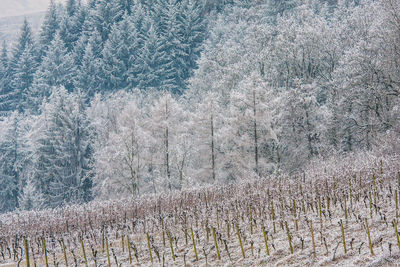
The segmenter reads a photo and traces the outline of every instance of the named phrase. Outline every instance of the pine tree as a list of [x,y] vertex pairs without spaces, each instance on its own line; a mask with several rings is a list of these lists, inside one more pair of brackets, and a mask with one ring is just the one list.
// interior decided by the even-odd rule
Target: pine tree
[[40,191],[36,188],[34,182],[30,179],[28,179],[23,189],[18,198],[19,205],[19,209],[22,210],[35,210],[40,209],[43,207],[44,203],[44,198]]
[[147,33],[151,24],[151,20],[150,16],[145,8],[140,2],[136,2],[132,8],[132,11],[130,16],[135,28],[138,33],[139,37],[138,37],[140,45],[143,46],[144,40]]
[[37,52],[35,49],[36,45],[32,36],[32,32],[29,24],[25,18],[18,41],[13,49],[10,61],[8,65],[8,75],[7,84],[5,84],[1,93],[1,106],[2,112],[11,112],[17,109],[22,111],[23,109],[22,103],[23,101],[22,97],[27,87],[29,87],[32,82],[32,74],[36,71],[37,61],[38,61]]
[[39,189],[43,194],[47,204],[51,207],[56,207],[70,202],[77,203],[82,203],[91,200],[92,176],[91,177],[92,159],[91,136],[84,110],[84,97],[78,92],[77,94],[69,93],[63,88],[58,87],[53,90],[48,103],[44,103],[41,118],[42,129],[37,132],[36,140],[38,145],[35,152],[35,177],[38,181]]
[[82,34],[80,38],[77,42],[74,48],[74,50],[71,54],[73,58],[75,65],[77,68],[81,67],[83,58],[86,52],[87,47],[90,46],[92,50],[94,58],[99,59],[103,58],[102,57],[102,52],[104,44],[103,45],[101,37],[99,33],[96,29],[92,31],[94,32],[86,32]]
[[8,56],[7,47],[5,42],[3,42],[2,49],[0,57],[0,93],[5,84],[5,80],[7,76],[8,69],[8,65],[9,61]]
[[[117,2],[110,0],[105,0],[103,1],[96,1],[93,3],[94,5],[89,11],[87,20],[88,20],[87,26],[88,24],[94,31],[94,29],[98,31],[104,44],[106,42],[111,31],[113,25],[121,20],[124,14],[124,12]],[[89,2],[89,7],[91,4]]]
[[27,104],[28,90],[31,86],[33,82],[34,76],[38,65],[37,54],[35,50],[32,46],[26,46],[25,50],[21,56],[17,66],[16,67],[14,75],[11,81],[11,86],[13,90],[11,95],[9,96],[10,100],[10,108],[13,110],[18,110],[19,112],[23,112]]
[[137,85],[135,82],[135,77],[129,77],[133,74],[128,72],[132,71],[135,73],[135,70],[132,68],[137,66],[139,50],[138,35],[130,16],[126,13],[123,19],[119,23],[114,25],[111,33],[104,47],[102,61],[102,74],[104,91],[114,91],[124,89],[131,89]]
[[145,90],[152,89],[160,90],[162,83],[162,78],[164,74],[165,66],[168,63],[166,59],[166,53],[163,49],[162,44],[158,38],[156,30],[153,25],[151,25],[147,34],[145,41],[144,46],[141,52],[140,60],[140,64],[142,69],[138,76],[138,82],[139,80],[138,88]]
[[160,81],[160,89],[171,92],[176,94],[181,93],[182,88],[181,73],[183,70],[179,64],[179,59],[182,49],[181,45],[182,45],[179,35],[178,23],[177,19],[180,4],[175,0],[160,0],[155,3],[153,13],[153,18],[154,22],[157,27],[157,31],[159,42],[159,50],[164,53],[161,66],[162,70],[159,77]]
[[31,27],[26,18],[25,19],[22,26],[20,30],[19,37],[14,47],[13,48],[9,66],[11,75],[13,75],[14,74],[21,56],[26,49],[27,46],[35,47],[35,43],[33,38],[33,34],[31,28]]
[[58,34],[52,42],[50,49],[43,60],[38,70],[35,75],[33,84],[30,89],[27,98],[27,107],[34,111],[40,104],[44,97],[49,97],[53,87],[64,86],[67,90],[72,91],[76,73],[72,58],[65,47],[63,42]]
[[11,115],[0,122],[0,211],[4,212],[11,211],[18,208],[18,197],[22,189],[23,180],[25,168],[26,157],[23,141],[21,125],[21,117],[17,112],[13,112]]
[[125,13],[125,12],[129,15],[133,14],[132,13],[132,10],[134,3],[135,0],[118,0],[118,5],[121,10]]
[[206,23],[204,15],[204,9],[199,1],[189,0],[184,0],[177,18],[179,24],[178,28],[178,32],[180,39],[181,49],[176,60],[178,64],[178,68],[182,69],[180,80],[185,81],[192,75],[193,71],[197,66],[196,62],[200,56],[201,46],[205,38],[206,27]]
[[89,96],[94,96],[95,93],[98,92],[101,87],[101,81],[99,78],[99,73],[101,73],[100,68],[101,64],[101,60],[95,56],[93,51],[92,44],[94,42],[89,42],[86,48],[85,53],[81,61],[81,65],[77,75],[75,84],[75,88],[78,88],[84,92]]
[[9,85],[9,72],[8,67],[9,61],[6,43],[4,42],[3,41],[2,49],[0,57],[0,115],[2,115],[6,113],[7,109],[7,88]]
[[42,24],[41,27],[39,35],[40,57],[40,59],[44,57],[49,48],[50,45],[54,38],[59,27],[59,19],[57,7],[54,1],[55,0],[51,0]]
[[134,44],[131,48],[132,53],[131,55],[128,72],[128,82],[130,88],[137,88],[141,82],[141,78],[145,68],[144,69],[143,62],[144,58],[143,56],[144,46],[151,24],[151,20],[141,4],[140,3],[136,3],[133,8],[130,16],[129,17],[135,32],[136,36],[135,37]]
[[74,51],[73,50],[82,33],[82,28],[86,18],[87,13],[85,7],[81,3],[74,0],[68,0],[66,4],[66,8],[64,13],[61,19],[59,32],[60,36],[63,41],[68,52]]
[[274,17],[278,15],[283,15],[284,13],[291,12],[296,6],[300,5],[300,2],[297,0],[269,0],[269,4],[268,2],[269,7],[268,10],[269,10],[269,14]]

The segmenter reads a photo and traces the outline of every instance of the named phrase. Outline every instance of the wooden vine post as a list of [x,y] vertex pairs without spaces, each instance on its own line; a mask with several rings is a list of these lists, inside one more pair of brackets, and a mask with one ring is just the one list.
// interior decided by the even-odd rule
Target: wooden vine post
[[42,239],[43,246],[45,257],[45,261],[46,267],[49,267],[48,262],[47,251],[45,239],[43,236]]
[[367,218],[365,220],[367,234],[368,236],[369,246],[371,254],[372,255],[374,255],[372,242],[370,234],[370,231]]
[[83,240],[80,236],[80,241],[83,255],[86,267],[88,267],[87,257],[86,256],[85,249],[83,241]]
[[29,256],[29,251],[28,242],[26,236],[23,236],[24,246],[25,252],[26,262],[26,266],[29,267],[30,267]]
[[371,220],[373,218],[373,214],[372,210],[373,208],[372,203],[372,199],[371,192],[370,191],[368,195],[369,199],[369,203],[370,213]]
[[287,233],[287,234],[289,245],[290,251],[292,255],[294,253],[292,244],[291,235],[289,230],[287,221],[285,221],[285,225]]
[[396,215],[396,219],[399,218],[399,205],[398,192],[399,191],[395,190],[395,206],[396,212],[395,210]]
[[132,264],[132,259],[131,248],[129,236],[128,234],[126,238],[127,240],[128,251],[129,263]]
[[345,237],[344,228],[342,220],[340,220],[340,224],[342,236],[342,241],[345,255],[347,253],[346,244]]
[[394,230],[395,228],[395,233],[397,241],[397,244],[400,251],[400,239],[398,230],[397,225],[397,221],[395,220],[393,220]]
[[172,254],[173,261],[175,261],[175,256],[173,248],[172,240],[170,231],[168,231],[168,236],[171,250],[171,254]]
[[272,200],[271,203],[271,213],[272,219],[271,217],[273,224],[273,229],[274,233],[276,233],[275,218],[274,204]]
[[146,234],[148,247],[149,251],[149,255],[151,263],[153,263],[153,259],[151,249],[149,234],[147,232]]
[[193,230],[191,227],[191,234],[193,245],[195,256],[197,262],[198,260],[198,256],[196,247],[195,240],[193,232]]
[[268,243],[268,239],[266,234],[264,224],[262,227],[262,230],[264,238],[266,248],[266,252],[268,256],[270,255],[269,250]]
[[236,225],[236,230],[239,242],[240,245],[243,258],[245,258],[245,253],[241,239],[239,228],[237,223]]
[[103,224],[102,229],[102,251],[104,254],[105,246],[105,233],[104,230],[105,232],[104,226]]
[[218,260],[221,260],[219,249],[217,240],[215,232],[215,227],[212,227],[213,236],[214,240],[215,247],[217,252]]
[[107,259],[108,267],[111,267],[110,255],[109,250],[109,246],[108,239],[109,238],[105,237],[106,251],[107,255]]
[[347,202],[346,198],[347,200],[347,196],[348,195],[344,194],[344,209],[346,224],[348,220],[348,217],[347,206]]
[[298,222],[296,208],[296,203],[294,198],[293,200],[293,212],[295,223],[295,228],[297,232],[298,230]]
[[321,197],[318,193],[318,203],[319,217],[322,224],[322,210],[321,201]]
[[312,239],[313,251],[314,258],[316,258],[316,248],[314,234],[312,222],[310,219],[310,230]]

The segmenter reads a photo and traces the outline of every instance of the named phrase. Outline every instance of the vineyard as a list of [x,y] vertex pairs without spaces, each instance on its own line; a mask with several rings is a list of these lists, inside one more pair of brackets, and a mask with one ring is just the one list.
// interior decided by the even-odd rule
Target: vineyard
[[50,210],[8,213],[0,216],[0,266],[208,266],[361,266],[394,266],[400,262],[399,216],[400,180],[400,162],[398,157],[353,156],[309,166],[306,172],[288,177],[279,176],[247,181],[232,185],[219,185],[184,191],[177,194],[150,196],[127,201],[99,202]]

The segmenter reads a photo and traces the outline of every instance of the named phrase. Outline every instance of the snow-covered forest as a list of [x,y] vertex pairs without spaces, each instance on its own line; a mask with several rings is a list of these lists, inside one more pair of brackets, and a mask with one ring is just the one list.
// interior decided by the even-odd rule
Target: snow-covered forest
[[199,185],[233,183],[251,178],[303,173],[311,159],[343,158],[346,154],[362,151],[373,154],[394,154],[400,152],[400,2],[396,0],[224,0],[110,0],[81,2],[77,0],[68,0],[65,5],[51,3],[38,35],[33,35],[28,20],[24,23],[15,44],[3,44],[0,58],[0,212],[58,207],[68,203],[79,204],[95,199],[103,200],[188,189]]

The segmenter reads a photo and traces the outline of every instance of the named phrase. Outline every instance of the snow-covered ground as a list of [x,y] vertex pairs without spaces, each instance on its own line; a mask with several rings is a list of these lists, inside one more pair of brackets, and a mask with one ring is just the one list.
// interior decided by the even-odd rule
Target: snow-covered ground
[[[47,8],[50,2],[50,0],[1,0],[0,3],[0,18],[6,17],[26,15],[33,13],[46,11]],[[57,2],[63,2],[65,1],[57,0],[59,1],[54,1]]]
[[[43,237],[46,243],[48,260],[52,265],[65,266],[65,256],[69,266],[84,266],[83,245],[89,266],[108,266],[108,258],[112,266],[152,266],[399,266],[400,246],[396,230],[400,210],[398,206],[400,183],[398,158],[367,159],[363,162],[350,161],[347,157],[343,162],[328,163],[310,168],[305,178],[276,177],[226,186],[200,188],[182,192],[178,194],[151,196],[130,201],[95,202],[87,205],[67,207],[63,209],[32,212],[11,213],[0,216],[0,241],[4,258],[0,254],[0,266],[17,266],[18,257],[24,263],[22,235],[27,236],[31,254],[30,261],[36,261],[37,266],[44,266]],[[16,261],[12,259],[15,253],[11,252],[11,260],[7,247],[17,247]],[[338,169],[334,171],[328,170],[334,166]],[[175,260],[172,256],[171,246],[174,251]],[[197,261],[195,256],[194,244],[197,252]],[[312,239],[314,235],[315,255]],[[262,230],[264,225],[265,237]],[[128,250],[128,237],[130,246]],[[132,261],[130,265],[129,254]]]
[[[42,22],[46,11],[51,0],[0,0],[0,44],[2,44],[4,40],[10,48],[11,42],[15,42],[20,32],[21,27],[25,18],[27,19],[31,27],[34,34],[36,34],[40,28]],[[66,2],[63,0],[55,0],[60,3]]]
[[22,27],[25,17],[30,25],[33,33],[36,35],[39,30],[45,14],[45,12],[38,12],[34,13],[31,13],[27,15],[7,17],[0,17],[0,45],[5,41],[8,45],[9,49],[12,49],[10,44],[16,41],[20,33],[20,28]]

